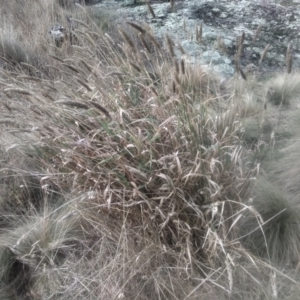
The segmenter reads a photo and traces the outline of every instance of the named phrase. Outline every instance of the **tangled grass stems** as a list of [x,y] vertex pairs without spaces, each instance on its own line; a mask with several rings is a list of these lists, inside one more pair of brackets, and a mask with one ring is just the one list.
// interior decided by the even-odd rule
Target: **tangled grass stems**
[[[243,119],[250,104],[245,102],[237,104],[246,84],[236,81],[241,90],[230,96],[222,94],[220,79],[200,66],[191,66],[182,59],[180,63],[169,58],[175,56],[173,40],[167,38],[170,52],[167,56],[159,42],[148,30],[129,24],[145,42],[120,29],[121,36],[134,54],[119,47],[119,43],[97,28],[93,22],[85,21],[81,36],[84,46],[75,46],[72,55],[65,53],[62,59],[52,55],[55,66],[54,79],[45,83],[22,75],[17,67],[0,81],[4,91],[2,120],[9,120],[4,114],[15,114],[30,122],[33,129],[22,133],[17,123],[4,121],[0,125],[4,131],[0,182],[5,191],[14,191],[1,194],[0,211],[0,255],[1,267],[0,296],[4,299],[31,299],[35,297],[63,299],[198,299],[205,295],[211,299],[254,299],[271,296],[275,289],[281,296],[298,278],[288,279],[289,270],[283,271],[256,257],[245,249],[238,241],[240,222],[245,219],[246,204],[258,167],[253,167],[252,150],[243,145]],[[295,246],[281,250],[295,261]],[[278,259],[277,251],[269,251],[269,259]],[[54,101],[46,101],[45,88],[50,96]],[[275,273],[278,279],[275,283],[270,280]],[[270,219],[276,219],[274,212],[270,210]],[[16,103],[21,105],[21,110],[14,110]],[[277,248],[270,237],[271,248]],[[243,244],[251,249],[251,242]],[[22,158],[29,164],[21,164]],[[24,176],[26,169],[30,176]]]

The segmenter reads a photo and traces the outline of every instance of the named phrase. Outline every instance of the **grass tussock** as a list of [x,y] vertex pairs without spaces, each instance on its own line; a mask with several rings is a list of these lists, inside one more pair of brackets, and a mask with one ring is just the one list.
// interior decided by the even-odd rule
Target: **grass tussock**
[[[30,299],[30,293],[37,294],[42,292],[36,287],[44,283],[47,277],[45,273],[50,268],[56,267],[58,268],[62,265],[69,254],[76,255],[81,249],[81,242],[84,238],[84,234],[80,218],[74,210],[65,206],[59,207],[50,211],[49,206],[40,214],[37,212],[23,217],[18,226],[9,230],[3,230],[1,233],[1,245],[0,256],[1,271],[0,275],[1,281],[1,297],[8,299],[14,299],[17,297],[22,297]],[[33,275],[38,274],[42,275],[44,272],[44,276],[38,278]],[[42,287],[47,290],[47,285]],[[32,287],[32,290],[28,287]]]
[[267,93],[267,101],[268,101],[274,105],[281,105],[285,106],[290,105],[292,100],[298,99],[300,84],[300,78],[298,74],[289,74],[287,75],[279,76],[271,82]]
[[246,247],[251,249],[252,252],[259,256],[263,257],[276,263],[285,265],[290,264],[297,266],[299,262],[299,246],[300,242],[299,229],[300,224],[299,219],[300,210],[298,206],[288,201],[287,197],[282,194],[275,186],[262,179],[257,179],[260,180],[255,190],[255,194],[253,200],[253,205],[241,229],[241,236]]
[[41,72],[43,68],[41,64],[41,59],[37,55],[33,53],[31,49],[27,49],[21,42],[8,37],[3,36],[0,40],[0,53],[3,69],[13,70],[17,68],[26,72],[30,74],[37,74]]
[[[82,12],[76,16],[81,27],[75,30],[79,43],[59,48],[45,47],[45,40],[35,33],[28,37],[36,37],[34,45],[43,52],[51,62],[48,73],[41,76],[25,72],[16,65],[1,70],[1,115],[0,124],[2,141],[0,182],[5,192],[1,193],[0,208],[0,299],[196,299],[203,298],[257,299],[274,297],[294,288],[296,294],[298,278],[292,274],[297,258],[297,214],[284,198],[258,190],[253,210],[248,202],[255,178],[260,172],[254,149],[245,145],[244,127],[246,119],[260,114],[262,92],[254,80],[242,81],[236,78],[224,85],[218,76],[207,71],[201,66],[190,66],[183,60],[177,60],[174,50],[177,46],[168,35],[165,42],[157,40],[146,25],[131,23],[127,25],[132,29],[115,28],[112,34],[97,24],[86,8],[78,6]],[[60,17],[49,8],[46,21]],[[255,226],[258,217],[260,231],[249,232],[248,227]],[[257,213],[254,219],[244,213],[248,211]],[[276,267],[285,263],[289,268],[285,270]],[[60,7],[59,12],[62,16],[68,12]],[[242,245],[240,226],[245,237]],[[32,39],[24,41],[28,48]],[[36,5],[46,5],[41,1]],[[259,250],[252,246],[258,244]]]
[[299,196],[299,188],[297,183],[299,180],[299,165],[298,163],[299,159],[297,150],[299,146],[298,140],[294,141],[296,142],[286,145],[281,151],[278,151],[276,158],[276,163],[275,161],[270,164],[270,168],[269,175],[275,182],[280,182],[282,189],[291,197],[291,201],[296,202]]

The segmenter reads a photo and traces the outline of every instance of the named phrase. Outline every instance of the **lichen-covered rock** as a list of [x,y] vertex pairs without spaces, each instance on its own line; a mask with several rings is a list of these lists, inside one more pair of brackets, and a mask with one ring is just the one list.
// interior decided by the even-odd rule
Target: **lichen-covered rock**
[[[245,36],[240,61],[240,65],[242,69],[251,64],[256,67],[256,72],[264,72],[285,70],[285,55],[289,43],[294,59],[293,68],[300,68],[300,49],[297,44],[300,33],[300,1],[267,0],[221,0],[217,1],[209,0],[204,1],[194,0],[175,0],[175,4],[172,8],[170,2],[155,0],[150,1],[155,17],[149,11],[148,6],[136,1],[138,5],[124,6],[119,4],[123,2],[104,0],[96,6],[102,7],[113,7],[119,19],[124,21],[128,20],[136,22],[146,22],[152,26],[154,32],[158,37],[163,38],[169,33],[176,42],[178,39],[191,58],[192,62],[206,64],[214,70],[220,71],[225,75],[231,76],[235,70],[234,57],[237,51],[237,40],[244,32]],[[264,50],[268,44],[270,45],[266,54],[261,61]],[[201,37],[196,37],[196,32],[201,27]]]

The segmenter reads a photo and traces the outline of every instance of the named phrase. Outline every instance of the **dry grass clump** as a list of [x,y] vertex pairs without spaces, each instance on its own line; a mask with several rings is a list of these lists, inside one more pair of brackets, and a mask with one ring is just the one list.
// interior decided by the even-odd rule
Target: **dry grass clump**
[[279,75],[275,76],[269,80],[261,83],[254,79],[252,81],[242,82],[234,86],[237,98],[237,105],[240,106],[239,113],[245,118],[243,122],[244,128],[244,138],[248,145],[255,144],[258,142],[274,143],[272,147],[276,152],[278,148],[284,146],[286,140],[296,133],[296,129],[299,118],[297,111],[292,111],[286,109],[289,108],[295,109],[298,105],[299,77],[296,73],[292,75]]
[[[143,294],[153,298],[182,298],[180,294],[187,296],[192,290],[177,291],[175,282],[183,280],[185,276],[196,276],[200,272],[210,274],[206,260],[212,263],[221,255],[226,255],[222,249],[214,250],[220,242],[226,244],[225,234],[229,229],[232,221],[230,215],[242,195],[247,193],[248,181],[239,158],[240,153],[237,133],[239,124],[236,119],[228,118],[225,108],[212,114],[208,110],[210,102],[194,96],[192,88],[167,95],[164,87],[168,82],[170,74],[164,69],[157,68],[160,81],[152,82],[146,67],[140,63],[141,72],[131,68],[133,62],[118,52],[110,58],[106,57],[104,68],[95,71],[83,54],[72,60],[62,62],[58,72],[66,78],[57,85],[58,93],[53,89],[51,98],[60,100],[46,102],[38,81],[29,83],[26,89],[15,88],[17,84],[25,87],[26,78],[20,78],[13,84],[8,84],[5,89],[9,106],[13,104],[10,99],[21,97],[29,104],[22,109],[27,118],[34,121],[39,129],[29,140],[32,147],[44,155],[37,159],[47,172],[47,179],[43,180],[43,185],[50,182],[69,198],[92,195],[84,200],[90,203],[84,208],[92,225],[99,228],[103,211],[117,219],[114,229],[106,228],[120,237],[120,231],[134,229],[136,238],[130,233],[122,251],[140,255],[140,248],[155,249],[153,254],[145,253],[146,257],[150,254],[149,265],[142,259],[140,268],[144,283],[135,284],[136,268],[131,265],[131,256],[122,256],[124,267],[129,264],[131,273],[121,276],[128,281],[118,283],[127,294],[136,285],[140,290],[132,294]],[[98,228],[91,240],[98,241],[100,232]],[[173,278],[168,281],[157,279],[168,275]],[[79,85],[74,75],[89,87]],[[114,72],[106,73],[110,65]],[[79,67],[80,58],[86,62]],[[133,252],[128,243],[135,245]],[[110,84],[110,90],[102,89]],[[197,80],[201,81],[206,79],[202,76]],[[209,84],[205,82],[205,93]],[[220,221],[223,226],[216,226]],[[96,212],[97,217],[91,216]],[[29,244],[35,243],[30,239]]]
[[[225,96],[221,94],[221,89],[220,78],[218,78],[216,74],[212,74],[207,70],[201,67],[197,66],[185,66],[185,62],[183,58],[180,63],[180,69],[178,70],[175,62],[175,72],[174,76],[175,92],[176,89],[184,95],[191,98],[190,101],[193,103],[199,103],[208,102],[216,104],[218,101],[218,106],[222,105],[219,97]],[[221,109],[221,107],[216,107],[216,109]]]
[[[18,68],[23,71],[33,75],[33,74],[37,74],[43,71],[42,60],[30,49],[26,49],[27,46],[24,45],[19,41],[10,37],[4,36],[0,38],[0,57],[2,62],[2,66],[6,69],[14,70]],[[44,60],[43,62],[44,64],[46,60]]]
[[260,127],[259,120],[256,118],[249,118],[245,120],[244,125],[244,138],[246,143],[250,145],[253,144],[257,143],[257,142],[262,135],[262,128]]
[[[299,288],[298,281],[299,283],[299,274],[295,271],[288,272],[287,270],[281,273],[274,268],[258,259],[257,257],[248,257],[248,259],[244,261],[240,261],[234,268],[233,281],[234,290],[232,291],[231,298],[236,299],[249,299],[254,300],[265,299],[280,299],[295,300],[298,298]],[[224,294],[223,299],[227,299]],[[253,260],[255,260],[255,265],[253,264]]]
[[[119,30],[122,37],[117,42],[90,22],[78,33],[81,43],[59,57],[51,54],[53,61],[53,79],[26,76],[17,69],[4,72],[0,83],[2,92],[1,104],[2,112],[3,156],[1,180],[18,192],[20,184],[28,187],[28,192],[11,198],[8,194],[3,194],[0,207],[0,216],[4,221],[0,231],[0,260],[1,264],[0,295],[7,299],[164,299],[198,299],[205,296],[210,299],[229,297],[233,299],[257,299],[263,295],[270,296],[274,291],[258,284],[263,278],[266,282],[276,274],[280,277],[285,274],[248,253],[239,242],[238,225],[249,205],[245,201],[249,197],[254,177],[258,170],[246,164],[252,161],[252,151],[243,147],[242,129],[245,105],[237,105],[238,92],[232,96],[223,94],[218,77],[205,71],[201,66],[193,67],[186,65],[184,61],[177,62],[174,53],[175,43],[167,36],[167,50],[145,28],[131,25],[138,35]],[[283,251],[293,258],[294,248],[286,247]],[[254,268],[265,271],[254,277]],[[32,180],[36,190],[30,194]],[[290,287],[292,280],[287,280],[285,287]],[[24,208],[17,209],[19,199]],[[25,178],[26,170],[30,176]]]
[[[61,267],[69,255],[78,255],[82,250],[82,241],[85,240],[83,224],[81,221],[81,216],[67,203],[61,206],[57,202],[57,207],[50,209],[50,205],[47,205],[47,199],[44,199],[45,209],[40,212],[30,213],[26,215],[20,216],[19,224],[13,228],[1,231],[0,261],[1,267],[0,277],[1,283],[1,290],[0,294],[3,299],[14,299],[18,298],[27,299],[32,299],[32,295],[41,293],[45,296],[47,295],[47,280],[49,269]],[[41,286],[42,291],[37,287]]]
[[10,40],[6,37],[3,37],[0,42],[1,47],[0,45],[1,56],[11,62],[17,64],[24,63],[28,63],[29,59],[28,54],[27,54],[25,49],[15,40]]
[[[51,54],[63,58],[72,55],[73,51],[71,45],[81,43],[81,35],[89,23],[91,33],[94,29],[94,26],[107,29],[111,27],[111,18],[109,14],[101,15],[101,11],[99,10],[93,14],[89,13],[90,10],[84,6],[78,5],[76,7],[74,1],[37,0],[29,2],[18,0],[13,1],[4,1],[3,5],[4,9],[0,11],[1,21],[1,29],[0,34],[1,38],[0,51],[0,56],[6,65],[23,63],[30,65],[27,69],[31,66],[41,72],[46,76],[50,76],[50,71],[48,65],[56,67],[49,59],[48,55]],[[63,26],[65,35],[64,43],[60,49],[57,49],[54,37],[50,35],[50,30],[58,24]]]
[[250,210],[246,220],[241,228],[241,235],[243,238],[243,242],[247,248],[257,255],[265,258],[277,264],[298,266],[299,261],[300,237],[299,233],[300,221],[300,208],[292,204],[275,186],[260,178],[255,191],[253,202],[253,209]]
[[299,146],[298,135],[291,137],[296,140],[292,143],[282,142],[282,145],[286,146],[278,150],[276,154],[275,159],[269,163],[269,175],[275,183],[279,183],[284,192],[291,198],[290,202],[296,202],[300,194],[299,185],[298,186],[299,178],[299,155],[297,150]]
[[290,104],[292,100],[294,100],[298,99],[299,92],[300,88],[300,79],[299,74],[290,74],[292,75],[287,74],[289,75],[284,75],[276,77],[275,79],[270,82],[270,85],[267,94],[267,100],[273,104],[274,105],[281,105],[286,106]]
[[[31,159],[24,156],[18,152],[22,149],[15,151],[9,148],[6,152],[4,148],[1,151],[1,171],[0,175],[1,193],[0,205],[1,213],[0,231],[4,228],[9,227],[18,222],[18,216],[33,209],[36,210],[40,208],[40,199],[43,194],[40,186],[39,175],[38,177],[39,171],[37,168],[37,163]],[[12,219],[6,217],[8,216],[16,216]]]
[[47,56],[49,52],[53,51],[55,43],[51,39],[48,33],[52,26],[61,21],[67,22],[62,9],[55,9],[57,8],[52,1],[32,1],[29,3],[23,1],[16,0],[12,1],[4,1],[3,7],[6,7],[1,12],[0,54],[1,62],[6,68],[11,69],[11,65],[17,64],[20,69],[19,72],[24,71],[32,75],[41,77],[49,75],[49,71],[46,66],[50,64]]

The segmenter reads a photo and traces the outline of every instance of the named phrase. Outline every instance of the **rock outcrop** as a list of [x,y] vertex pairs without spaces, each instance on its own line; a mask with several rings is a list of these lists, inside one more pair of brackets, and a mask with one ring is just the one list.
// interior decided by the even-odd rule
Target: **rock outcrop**
[[[293,57],[293,68],[300,68],[300,48],[298,47],[300,31],[300,4],[295,1],[231,0],[221,0],[217,1],[209,0],[204,1],[194,0],[175,0],[173,5],[168,1],[149,1],[154,13],[149,13],[149,7],[144,3],[136,1],[134,5],[126,6],[127,1],[119,2],[105,0],[95,6],[101,9],[112,8],[118,17],[117,22],[121,23],[125,21],[146,22],[152,26],[154,32],[158,37],[164,38],[168,33],[175,41],[179,41],[190,57],[190,61],[199,62],[224,75],[231,76],[235,70],[234,58],[239,44],[238,39],[244,34],[243,47],[239,66],[246,72],[258,72],[262,74],[277,71],[285,71],[286,65],[286,54],[288,46]],[[263,52],[268,45],[267,51]]]

